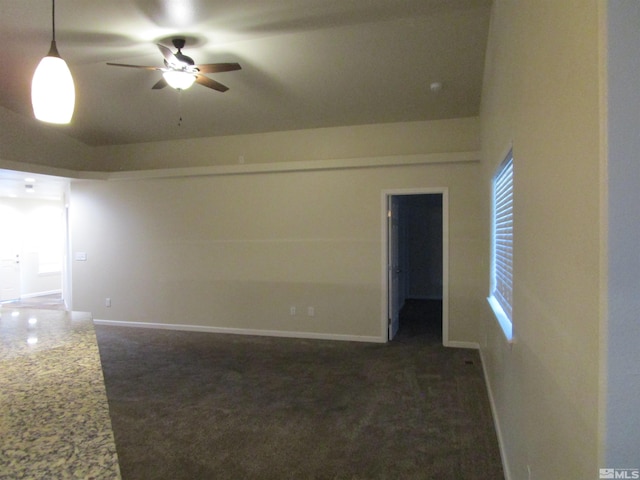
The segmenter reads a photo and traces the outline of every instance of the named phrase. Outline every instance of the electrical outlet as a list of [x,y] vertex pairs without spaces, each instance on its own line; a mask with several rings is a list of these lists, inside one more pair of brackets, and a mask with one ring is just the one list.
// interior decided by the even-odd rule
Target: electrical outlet
[[105,300],[105,307],[111,307],[111,298],[107,297]]
[[311,317],[313,317],[315,314],[315,310],[313,306],[309,306],[307,310],[307,315]]
[[291,316],[295,316],[296,314],[296,308],[295,306],[291,306],[290,309],[290,314]]

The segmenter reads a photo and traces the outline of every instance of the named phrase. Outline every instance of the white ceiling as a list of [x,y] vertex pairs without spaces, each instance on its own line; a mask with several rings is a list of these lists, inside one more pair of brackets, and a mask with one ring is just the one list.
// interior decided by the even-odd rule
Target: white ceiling
[[[59,52],[69,65],[76,84],[76,111],[71,125],[52,127],[89,145],[119,144],[185,138],[388,122],[428,120],[473,116],[478,115],[491,0],[114,0],[108,1],[56,0],[56,38]],[[39,61],[48,51],[51,39],[51,2],[39,0],[0,0],[0,65],[0,105],[31,119],[30,80]],[[159,72],[109,66],[105,62],[163,66],[156,42],[168,45],[175,35],[188,38],[184,53],[199,63],[240,62],[241,71],[208,75],[231,88],[225,94],[197,85],[181,93],[172,89],[150,90],[160,76]],[[430,88],[431,82],[442,82],[442,90],[435,95]]]

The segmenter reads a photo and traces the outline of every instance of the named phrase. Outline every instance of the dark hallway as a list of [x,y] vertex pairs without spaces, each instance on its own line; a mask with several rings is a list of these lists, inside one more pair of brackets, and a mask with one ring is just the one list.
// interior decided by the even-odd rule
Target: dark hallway
[[430,299],[407,299],[404,304],[400,312],[400,328],[396,340],[410,339],[423,341],[428,344],[442,344],[442,300]]

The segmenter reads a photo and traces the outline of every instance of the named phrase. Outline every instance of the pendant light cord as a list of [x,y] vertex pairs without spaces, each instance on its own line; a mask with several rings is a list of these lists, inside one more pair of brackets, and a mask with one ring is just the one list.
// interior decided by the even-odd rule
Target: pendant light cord
[[52,0],[52,40],[50,50],[47,56],[56,57],[60,57],[57,47],[55,37],[55,0]]
[[55,42],[55,0],[52,0],[52,26],[53,38],[53,42]]

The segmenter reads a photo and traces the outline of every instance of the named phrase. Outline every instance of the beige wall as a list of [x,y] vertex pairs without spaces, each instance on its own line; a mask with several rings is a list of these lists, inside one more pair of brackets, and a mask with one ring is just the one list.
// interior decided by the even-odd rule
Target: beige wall
[[22,170],[37,173],[53,173],[62,175],[67,174],[75,176],[75,171],[92,170],[94,165],[94,150],[87,146],[65,135],[65,126],[53,126],[24,117],[0,106],[0,167],[18,171]]
[[[403,165],[408,157],[400,155],[387,159],[388,166],[376,166],[377,159],[360,159],[357,168],[326,168],[316,165],[310,170],[279,171],[275,163],[265,171],[158,178],[114,179],[108,181],[74,182],[71,188],[71,219],[73,250],[87,252],[88,262],[73,262],[74,309],[91,311],[99,319],[308,334],[376,340],[382,338],[383,276],[383,230],[382,191],[389,189],[443,187],[449,188],[450,230],[450,341],[478,342],[475,314],[481,303],[481,243],[482,221],[479,216],[480,190],[477,180],[481,168],[478,161]],[[478,136],[471,131],[462,136],[465,142],[454,142],[466,130],[456,128],[456,122],[447,121],[445,130],[438,121],[424,127],[423,136],[442,146],[444,137],[456,151],[478,144]],[[295,144],[299,158],[307,160],[314,152]],[[106,296],[113,300],[110,309],[103,306]],[[306,315],[309,305],[316,309],[313,318]],[[296,306],[298,315],[290,316],[290,306]],[[433,158],[426,152],[425,161]]]
[[388,156],[475,151],[479,149],[479,118],[468,118],[425,122],[411,122],[313,129],[257,134],[202,138],[197,139],[99,147],[95,148],[95,170],[120,171],[228,165],[310,161],[377,157]]
[[[508,344],[488,306],[484,306],[486,339],[482,348],[510,479],[573,479],[598,478],[598,414],[600,230],[600,167],[598,19],[597,2],[570,2],[497,0],[494,5],[487,57],[482,109],[483,198],[490,198],[491,178],[512,143],[514,156],[514,288],[513,327],[515,343]],[[488,218],[489,206],[486,201],[482,218]],[[484,289],[488,295],[488,279]]]

